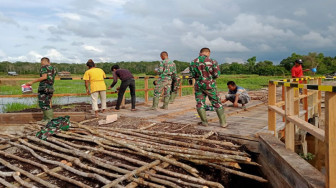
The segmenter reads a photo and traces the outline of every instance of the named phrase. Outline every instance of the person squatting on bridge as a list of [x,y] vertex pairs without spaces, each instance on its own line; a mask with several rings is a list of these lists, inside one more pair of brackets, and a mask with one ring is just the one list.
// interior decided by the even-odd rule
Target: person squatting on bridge
[[[98,95],[100,95],[101,103],[102,113],[104,113],[106,109],[106,87],[105,83],[104,78],[106,78],[105,72],[101,69],[95,67],[95,64],[92,59],[91,60],[90,58],[86,64],[89,70],[86,71],[83,77],[83,80],[85,80],[85,84],[87,95],[91,95],[92,103],[92,108],[95,113],[95,116],[98,117]],[[90,91],[89,88],[89,82],[90,84]]]
[[206,106],[205,102],[207,97],[208,97],[212,105],[215,109],[220,121],[220,125],[223,127],[227,127],[226,119],[223,106],[217,92],[216,80],[220,74],[220,69],[218,64],[216,60],[210,58],[210,53],[211,53],[209,48],[202,48],[199,57],[190,63],[190,71],[191,75],[195,80],[196,82],[194,86],[195,90],[195,98],[197,103],[196,105],[197,111],[201,119],[201,124],[205,126],[209,126],[207,121],[205,108]]
[[130,71],[126,69],[119,69],[121,68],[117,65],[113,65],[111,68],[111,69],[113,76],[113,82],[109,88],[108,87],[109,91],[111,89],[117,84],[118,78],[121,80],[121,84],[119,88],[117,88],[118,92],[118,96],[117,103],[115,109],[116,111],[120,110],[120,106],[125,92],[128,86],[130,88],[131,100],[131,102],[132,106],[131,111],[136,111],[135,106],[136,101],[136,97],[135,90],[136,90],[134,77]]
[[150,110],[156,110],[158,106],[160,94],[161,94],[162,90],[164,91],[164,103],[161,109],[168,109],[168,106],[170,95],[172,80],[172,75],[177,73],[176,72],[176,67],[175,63],[168,58],[168,52],[164,51],[160,53],[160,56],[162,60],[157,71],[159,75],[159,78],[156,85],[155,85],[153,101],[153,104]]
[[44,125],[48,123],[49,121],[53,119],[53,111],[51,107],[51,102],[54,90],[53,86],[54,84],[55,77],[57,72],[55,68],[51,66],[49,58],[45,57],[41,59],[40,78],[37,79],[27,83],[25,84],[29,86],[33,84],[33,83],[40,82],[39,84],[38,93],[38,97],[39,107],[42,109],[43,113],[43,118],[42,120],[37,122],[38,124],[42,124]]
[[236,85],[234,81],[231,81],[227,82],[227,84],[228,90],[229,88],[228,94],[225,95],[225,99],[221,102],[224,103],[228,101],[230,101],[233,103],[233,107],[238,107],[238,103],[241,104],[242,104],[242,108],[245,108],[245,104],[247,104],[250,100],[250,98],[246,90],[242,87]]

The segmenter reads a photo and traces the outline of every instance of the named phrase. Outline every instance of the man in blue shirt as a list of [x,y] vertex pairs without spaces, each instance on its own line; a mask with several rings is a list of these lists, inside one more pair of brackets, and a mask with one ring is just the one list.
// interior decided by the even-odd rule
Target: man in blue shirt
[[241,104],[242,104],[242,108],[245,108],[245,104],[247,104],[250,100],[250,98],[247,92],[244,88],[241,87],[236,85],[234,81],[228,81],[227,84],[229,91],[227,95],[225,95],[225,99],[221,102],[224,103],[228,101],[230,101],[232,102],[234,107],[238,107],[238,103]]

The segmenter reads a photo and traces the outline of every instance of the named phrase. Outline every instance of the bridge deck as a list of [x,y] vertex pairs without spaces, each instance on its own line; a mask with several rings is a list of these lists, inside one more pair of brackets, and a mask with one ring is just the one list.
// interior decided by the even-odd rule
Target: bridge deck
[[[218,119],[216,112],[210,111],[207,112],[207,115],[209,123],[209,127],[199,126],[197,124],[200,120],[197,114],[195,106],[195,101],[194,96],[184,96],[175,100],[174,104],[169,104],[169,110],[158,109],[157,111],[152,111],[148,110],[151,104],[143,105],[139,105],[136,107],[138,110],[134,112],[130,112],[130,106],[126,104],[126,109],[122,109],[118,112],[113,112],[123,116],[144,118],[145,119],[154,122],[165,122],[183,124],[195,126],[197,129],[210,130],[232,136],[245,138],[254,139],[256,134],[263,132],[263,133],[268,132],[267,127],[267,105],[261,101],[257,100],[253,100],[247,105],[245,110],[241,108],[237,108],[225,106],[225,112],[227,116],[228,128],[222,128],[219,126]],[[278,121],[281,121],[280,117]],[[162,104],[160,102],[159,106]]]

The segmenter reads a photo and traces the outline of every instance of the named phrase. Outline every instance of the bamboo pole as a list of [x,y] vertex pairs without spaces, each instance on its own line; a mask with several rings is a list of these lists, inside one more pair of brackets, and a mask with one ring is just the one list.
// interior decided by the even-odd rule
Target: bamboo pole
[[16,186],[6,181],[5,179],[1,178],[0,179],[0,184],[1,184],[9,188],[18,188],[18,186]]
[[[78,186],[86,188],[88,188],[90,187],[80,182],[64,176],[57,173],[51,170],[45,165],[38,163],[28,159],[25,159],[15,155],[1,151],[0,150],[0,155],[17,160],[23,162],[30,164],[37,167],[41,168],[45,173],[54,177]],[[27,181],[27,180],[28,179],[24,180]]]
[[105,186],[102,187],[104,188],[108,188],[116,186],[117,184],[125,180],[126,180],[132,176],[133,176],[140,173],[141,172],[147,170],[152,167],[157,165],[160,164],[160,160],[156,160],[148,164],[134,170],[114,180],[110,183],[105,185]]
[[14,172],[12,176],[13,176],[13,178],[23,186],[29,188],[38,188],[32,184],[31,184],[27,182],[26,182],[20,178],[20,172]]
[[150,152],[148,152],[137,147],[131,145],[126,142],[120,141],[118,140],[113,138],[107,137],[85,126],[80,126],[83,128],[89,131],[93,134],[100,136],[118,144],[122,146],[136,151],[146,155],[150,157],[152,157],[169,163],[182,168],[184,169],[191,174],[198,173],[198,171],[194,168],[188,165],[175,161],[172,160],[157,154]]
[[0,163],[4,166],[5,166],[10,169],[21,173],[24,175],[46,187],[51,188],[58,188],[58,186],[52,184],[26,171],[22,169],[20,169],[20,168],[10,164],[10,163],[1,158],[0,159]]

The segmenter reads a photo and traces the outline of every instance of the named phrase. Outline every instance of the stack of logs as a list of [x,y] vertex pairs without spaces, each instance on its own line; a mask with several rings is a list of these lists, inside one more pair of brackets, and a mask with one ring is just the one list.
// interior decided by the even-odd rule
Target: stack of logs
[[[8,187],[17,187],[21,185],[27,187],[41,186],[50,187],[59,187],[58,183],[47,182],[46,178],[51,177],[78,187],[92,187],[79,178],[86,179],[93,182],[97,182],[95,186],[110,187],[135,187],[139,185],[143,187],[215,187],[224,187],[220,183],[204,179],[200,176],[198,170],[191,164],[203,165],[240,176],[262,182],[268,182],[261,177],[241,172],[239,164],[259,165],[251,160],[249,154],[240,150],[240,146],[229,142],[209,139],[213,132],[202,135],[184,134],[132,129],[119,129],[108,127],[93,127],[77,123],[69,131],[60,133],[53,137],[49,137],[47,141],[40,140],[34,136],[30,136],[1,140],[2,144],[8,144],[21,150],[25,155],[29,154],[30,158],[16,155],[0,150],[0,165],[5,167],[6,171],[1,170],[5,168],[0,168],[0,183]],[[16,161],[27,164],[41,170],[42,173],[35,175],[8,161]],[[178,172],[166,169],[170,165],[182,169]],[[69,171],[73,177],[66,176],[61,171]],[[16,181],[9,184],[9,180]]]

